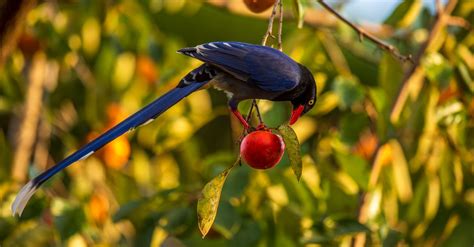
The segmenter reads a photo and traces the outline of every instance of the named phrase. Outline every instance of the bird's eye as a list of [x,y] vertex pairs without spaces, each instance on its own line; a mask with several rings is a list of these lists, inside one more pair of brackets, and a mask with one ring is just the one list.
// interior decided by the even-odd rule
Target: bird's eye
[[308,105],[313,105],[314,104],[314,100],[310,100],[308,103]]

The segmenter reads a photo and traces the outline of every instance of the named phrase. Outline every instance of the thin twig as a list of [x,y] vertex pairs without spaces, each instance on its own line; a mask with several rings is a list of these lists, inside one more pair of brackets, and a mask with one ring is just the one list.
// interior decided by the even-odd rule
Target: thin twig
[[263,122],[263,120],[261,116],[260,111],[257,104],[256,103],[255,107],[259,121],[259,124],[262,124]]
[[323,0],[317,0],[317,2],[339,19],[348,25],[357,32],[358,32],[359,36],[359,40],[362,41],[364,37],[368,39],[374,43],[381,48],[389,52],[395,57],[400,60],[404,62],[409,61],[413,63],[413,60],[411,54],[407,55],[407,56],[400,54],[398,50],[393,46],[386,43],[380,39],[371,34],[367,32],[363,29],[357,26],[351,22],[341,15],[330,6]]
[[[279,1],[276,1],[273,7],[271,15],[270,14],[267,30],[262,40],[262,45],[266,45],[269,37],[276,38],[273,34],[273,24],[277,11],[277,6],[279,6],[279,12],[280,16],[279,21],[278,44],[279,49],[282,50],[282,43],[281,38],[282,34],[283,12],[283,4],[281,0],[277,0]],[[251,118],[252,112],[254,107],[255,107],[259,121],[259,125],[263,123],[263,120],[260,113],[256,99],[253,99],[253,100],[246,119],[247,123]]]
[[271,16],[270,16],[268,25],[267,30],[264,36],[262,41],[262,45],[266,45],[269,36],[270,37],[275,38],[275,37],[273,34],[273,26],[274,18],[276,14],[277,7],[278,5],[281,1],[280,0],[276,2],[275,3],[272,10]]
[[436,2],[437,12],[436,19],[431,29],[428,37],[424,43],[421,46],[414,58],[413,63],[409,70],[404,74],[403,81],[394,103],[391,110],[390,117],[391,122],[394,123],[398,122],[398,120],[404,105],[408,97],[410,89],[410,82],[413,77],[417,74],[416,72],[419,68],[422,58],[425,53],[429,48],[442,29],[446,26],[448,17],[453,10],[457,3],[457,0],[450,0],[444,9],[438,2]]
[[250,120],[253,109],[257,104],[256,105],[256,101],[254,98],[250,107],[249,112],[247,116],[246,121],[249,122]]
[[282,0],[280,0],[278,1],[279,5],[279,14],[280,14],[279,18],[279,22],[278,39],[278,48],[281,52],[282,50],[282,36],[283,18],[283,5]]

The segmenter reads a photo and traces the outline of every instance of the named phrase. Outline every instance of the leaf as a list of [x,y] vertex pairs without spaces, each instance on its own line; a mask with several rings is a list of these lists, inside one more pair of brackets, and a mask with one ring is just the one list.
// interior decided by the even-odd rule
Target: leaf
[[300,149],[300,145],[296,134],[292,128],[290,126],[286,125],[281,125],[278,129],[279,132],[282,136],[284,140],[286,146],[286,150],[290,161],[291,166],[295,175],[296,175],[298,181],[300,180],[302,172],[302,159]]
[[448,238],[444,243],[443,241],[443,246],[451,247],[460,246],[471,246],[474,242],[474,236],[472,233],[472,227],[474,223],[474,220],[468,216],[461,219],[461,221],[457,224],[452,232]]
[[457,65],[457,69],[459,72],[460,76],[463,80],[470,91],[471,93],[474,92],[474,82],[473,78],[471,78],[469,71],[469,70],[466,65],[462,63],[458,63]]
[[220,199],[222,189],[225,181],[230,171],[234,166],[240,162],[240,157],[233,165],[222,172],[216,177],[206,184],[203,189],[201,198],[199,198],[197,206],[198,220],[198,226],[203,238],[205,237],[212,226],[216,217]]
[[392,229],[389,229],[389,231],[386,236],[383,240],[383,246],[390,247],[394,247],[398,246],[399,241],[403,238],[402,237],[401,233]]
[[370,229],[366,226],[353,219],[342,219],[344,220],[339,220],[336,227],[334,231],[334,235],[337,236],[352,235],[363,232],[370,232]]
[[446,88],[448,86],[451,79],[453,75],[453,68],[446,59],[441,54],[437,53],[430,53],[425,56],[422,60],[422,65],[426,72],[427,77],[430,81],[436,85],[438,85],[442,88]]
[[77,233],[82,231],[83,228],[86,224],[86,217],[85,213],[83,209],[79,207],[74,207],[67,204],[67,208],[62,211],[60,215],[55,216],[54,220],[54,224],[59,233],[62,240],[65,240]]
[[309,244],[314,244],[329,245],[332,243],[333,239],[333,237],[331,236],[323,235],[319,233],[315,232],[317,233],[312,233],[312,236],[309,238],[302,240],[302,243],[306,245]]
[[138,208],[142,206],[145,202],[144,200],[141,200],[137,201],[132,201],[125,204],[120,207],[118,211],[114,214],[112,218],[114,223],[118,222],[125,219],[130,218],[130,217]]
[[229,246],[233,247],[248,246],[258,246],[258,244],[262,237],[262,231],[259,226],[259,225],[256,221],[252,220],[248,220],[244,221],[238,232],[229,240],[228,245]]
[[[231,205],[231,203],[227,200],[223,200],[219,206],[219,214],[217,215],[213,225],[214,230],[219,233],[227,239],[231,239],[239,230],[241,226],[242,222],[242,217],[237,210],[237,208]],[[229,177],[226,182],[227,184],[226,188],[233,186],[229,184]],[[240,171],[245,169],[237,169]]]
[[302,2],[302,0],[293,0],[293,5],[294,15],[297,17],[298,21],[298,28],[302,28],[304,23],[304,6]]
[[422,5],[422,1],[418,0],[409,0],[405,1],[402,1],[401,3],[383,23],[388,24],[394,26],[402,27],[406,27],[412,24],[415,20],[421,10]]
[[326,92],[319,96],[317,101],[313,109],[310,114],[313,115],[324,115],[330,112],[339,105],[339,98],[335,93],[331,92]]
[[364,114],[360,113],[350,113],[343,116],[340,122],[341,140],[346,143],[353,145],[357,142],[362,131],[368,126],[369,122],[368,116]]
[[407,160],[404,153],[401,144],[395,139],[393,139],[388,142],[391,147],[393,156],[392,170],[394,179],[395,186],[400,200],[402,203],[406,203],[410,201],[413,196],[411,179]]
[[403,69],[401,63],[389,54],[385,53],[382,58],[379,65],[378,70],[378,77],[379,85],[384,89],[386,101],[392,102],[395,97],[397,93],[403,78]]
[[339,98],[339,102],[340,108],[344,110],[351,106],[355,103],[362,101],[364,98],[364,88],[355,80],[351,78],[347,78],[339,76],[334,81],[333,86],[333,90]]
[[346,154],[341,152],[336,152],[335,157],[337,161],[341,166],[346,173],[353,178],[353,179],[361,188],[365,190],[368,188],[369,172],[369,166],[366,161],[362,158],[358,156],[350,154]]

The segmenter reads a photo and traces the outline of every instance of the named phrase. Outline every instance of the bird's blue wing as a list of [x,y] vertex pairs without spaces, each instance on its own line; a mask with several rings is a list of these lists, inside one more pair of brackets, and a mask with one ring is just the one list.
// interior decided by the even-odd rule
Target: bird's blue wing
[[300,80],[300,69],[297,63],[285,54],[275,49],[269,47],[237,42],[212,42],[189,48],[185,48],[178,51],[179,52],[216,66],[224,70],[240,79],[254,84],[258,87],[265,90],[274,92],[287,91],[292,89],[297,86]]
[[12,211],[14,215],[17,214],[20,216],[28,201],[40,185],[47,181],[51,177],[63,169],[77,161],[87,158],[99,149],[108,143],[127,132],[150,122],[179,101],[191,93],[197,90],[205,84],[205,82],[201,83],[187,83],[190,85],[185,85],[182,87],[178,87],[173,89],[140,110],[106,132],[66,158],[59,163],[52,167],[33,179],[24,186],[18,194],[12,206]]

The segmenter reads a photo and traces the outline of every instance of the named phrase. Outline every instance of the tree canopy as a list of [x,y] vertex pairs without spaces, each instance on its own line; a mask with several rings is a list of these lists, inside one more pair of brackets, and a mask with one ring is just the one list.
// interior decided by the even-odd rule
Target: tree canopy
[[[26,182],[156,98],[176,86],[182,77],[201,63],[197,60],[175,53],[178,49],[213,41],[237,41],[260,44],[267,30],[275,0],[256,0],[269,3],[260,14],[245,4],[254,0],[203,1],[187,0],[131,0],[109,1],[68,0],[62,1],[19,1],[27,7],[8,9],[6,1],[0,5],[2,13],[19,11],[16,20],[1,17],[0,96],[0,246],[100,245],[139,246],[402,246],[406,245],[449,246],[472,246],[474,242],[474,63],[473,2],[469,0],[427,1],[417,0],[401,1],[381,23],[353,22],[344,1],[283,0],[281,39],[282,51],[310,69],[316,81],[318,98],[315,107],[292,126],[298,140],[292,139],[293,131],[286,126],[292,108],[285,102],[258,101],[258,107],[265,124],[284,136],[287,151],[277,166],[267,170],[255,170],[239,160],[239,145],[242,129],[238,121],[228,112],[226,94],[212,89],[195,92],[170,109],[155,121],[115,140],[90,157],[69,167],[42,186],[32,198],[21,217],[12,217],[10,207],[19,189]],[[272,34],[265,44],[278,48],[280,14],[276,3]],[[241,112],[246,113],[253,103],[249,99],[238,106]],[[359,1],[370,10],[371,1]],[[202,221],[202,211],[209,221]]]

